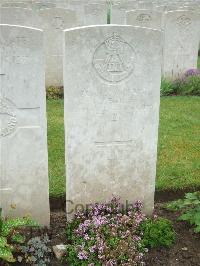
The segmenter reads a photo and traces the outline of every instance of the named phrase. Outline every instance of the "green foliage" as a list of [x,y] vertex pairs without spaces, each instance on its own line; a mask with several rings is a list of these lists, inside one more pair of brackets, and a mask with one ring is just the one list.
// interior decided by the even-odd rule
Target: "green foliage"
[[165,207],[169,210],[176,211],[180,211],[181,213],[179,220],[186,221],[188,221],[191,225],[195,227],[194,230],[196,233],[200,233],[200,191],[196,191],[198,192],[190,193],[186,193],[184,199],[179,199],[179,200],[168,203]]
[[173,84],[170,80],[164,79],[162,79],[161,86],[161,96],[167,96],[172,95],[176,92],[174,92],[174,88]]
[[166,80],[168,79],[163,79],[161,85],[161,96],[177,95],[181,95],[185,96],[189,95],[200,96],[200,75],[188,75],[190,76],[185,76],[182,78],[178,79],[174,81]]
[[33,238],[29,240],[26,246],[21,246],[20,248],[21,254],[22,252],[23,256],[18,256],[18,261],[20,262],[24,262],[29,265],[35,265],[44,266],[50,263],[50,256],[51,250],[48,246],[49,241],[50,243],[48,236],[44,236],[43,238],[37,237]]
[[175,240],[175,231],[174,231],[172,223],[168,219],[162,218],[158,218],[154,219],[148,218],[147,220],[142,223],[140,229],[143,234],[142,240],[142,244],[143,246],[148,248],[165,247],[171,247]]
[[200,75],[198,76],[194,76],[196,75],[187,77],[186,81],[184,82],[182,82],[180,92],[181,90],[182,95],[193,95],[200,96]]
[[2,261],[11,263],[15,262],[15,258],[14,258],[13,254],[15,250],[14,245],[20,243],[24,243],[25,239],[24,236],[19,233],[18,230],[20,227],[29,226],[37,226],[38,224],[29,218],[3,219],[2,216],[2,210],[0,207],[0,262]]
[[64,97],[64,91],[63,87],[56,87],[50,86],[49,88],[48,86],[46,93],[47,99],[51,99],[56,100],[65,98]]

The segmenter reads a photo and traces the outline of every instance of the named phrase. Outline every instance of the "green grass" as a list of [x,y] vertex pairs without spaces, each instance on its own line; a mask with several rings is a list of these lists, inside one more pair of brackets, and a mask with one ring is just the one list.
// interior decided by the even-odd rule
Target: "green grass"
[[168,189],[179,189],[189,187],[196,187],[200,186],[200,110],[200,97],[161,97],[160,121],[159,136],[158,155],[156,188],[159,190]]
[[[159,137],[156,189],[160,190],[169,189],[180,189],[188,187],[194,188],[200,186],[200,104],[200,97],[161,97],[161,103]],[[50,195],[55,197],[62,196],[65,192],[64,145],[63,111],[63,100],[49,100],[47,104],[48,114],[48,133],[49,155]]]
[[63,100],[47,100],[48,126],[48,135],[49,157],[49,172],[50,194],[51,197],[55,197],[62,196],[65,192],[65,168],[64,163],[65,165],[64,154],[64,137],[63,108]]

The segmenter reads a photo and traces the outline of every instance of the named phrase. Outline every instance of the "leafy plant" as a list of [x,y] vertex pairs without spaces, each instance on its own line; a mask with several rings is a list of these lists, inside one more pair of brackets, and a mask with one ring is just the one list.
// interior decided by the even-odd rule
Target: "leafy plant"
[[55,87],[51,86],[49,87],[48,87],[46,92],[47,98],[48,99],[52,99],[56,100],[59,99],[63,99],[64,97],[64,91],[63,87]]
[[174,231],[172,223],[167,219],[163,218],[159,218],[153,219],[149,218],[143,222],[140,227],[141,232],[143,233],[142,240],[142,244],[143,246],[148,248],[165,247],[169,247],[174,243],[175,239],[175,231]]
[[161,96],[167,96],[175,94],[175,92],[173,84],[170,80],[164,79],[162,79],[161,86]]
[[29,218],[23,218],[7,219],[3,219],[2,214],[2,210],[0,207],[0,261],[8,262],[10,263],[15,262],[15,259],[13,255],[15,249],[14,245],[16,244],[23,243],[25,240],[24,236],[19,233],[18,230],[20,227],[29,226],[38,226],[38,224]]
[[50,242],[48,237],[47,235],[42,238],[38,237],[33,238],[29,240],[26,246],[22,246],[21,245],[20,250],[23,255],[24,256],[18,256],[18,261],[21,262],[25,261],[26,264],[42,266],[44,265],[44,266],[50,263],[50,256],[51,250],[48,246],[49,241]]
[[200,96],[200,70],[198,69],[190,69],[183,75],[184,76],[173,81],[165,79],[162,80],[161,87],[161,96],[178,95],[193,95]]
[[169,210],[176,211],[180,211],[181,213],[180,217],[178,219],[183,221],[187,221],[192,225],[195,227],[194,230],[196,233],[200,233],[200,191],[196,191],[198,192],[190,193],[186,193],[184,199],[179,199],[179,200],[168,203],[165,207],[166,208]]

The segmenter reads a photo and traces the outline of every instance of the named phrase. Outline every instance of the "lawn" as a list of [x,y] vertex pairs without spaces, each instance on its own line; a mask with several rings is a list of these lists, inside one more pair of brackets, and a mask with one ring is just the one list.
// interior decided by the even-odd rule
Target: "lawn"
[[[200,97],[161,97],[161,103],[159,137],[158,153],[157,176],[156,186],[157,190],[172,189],[179,189],[189,187],[200,187],[200,105]],[[48,134],[49,158],[50,195],[55,197],[62,196],[65,192],[65,178],[64,155],[64,137],[63,114],[63,100],[50,100],[47,102],[48,118]]]

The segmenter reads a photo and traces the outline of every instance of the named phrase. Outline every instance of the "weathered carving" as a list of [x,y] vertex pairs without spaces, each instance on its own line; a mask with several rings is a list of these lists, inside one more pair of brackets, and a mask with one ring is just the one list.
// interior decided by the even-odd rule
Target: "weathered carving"
[[15,108],[12,102],[5,98],[0,98],[0,137],[5,137],[12,134],[15,131],[17,123],[17,119],[15,111]]
[[135,53],[132,47],[125,41],[121,37],[114,33],[113,32],[113,36],[110,37],[97,47],[93,57],[93,65],[96,71],[101,78],[107,81],[112,82],[119,82],[123,80],[132,74],[134,67],[134,63]]
[[137,21],[142,22],[148,22],[152,20],[152,18],[149,14],[141,13],[143,14],[139,14],[136,19]]

